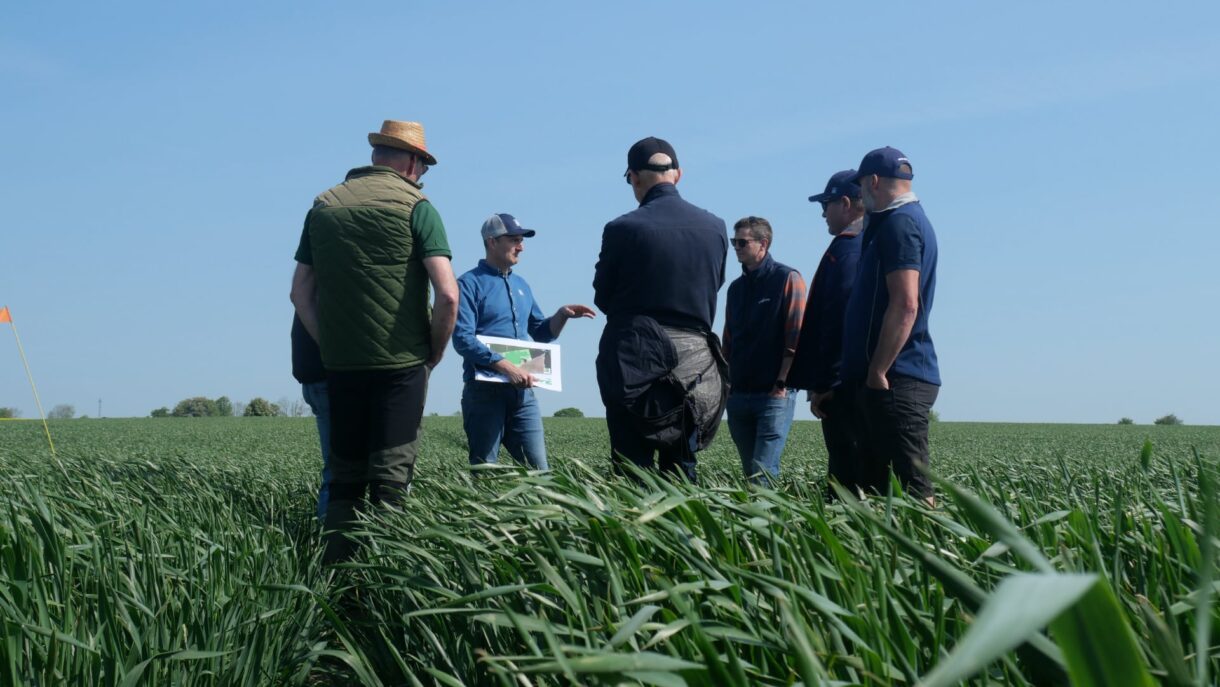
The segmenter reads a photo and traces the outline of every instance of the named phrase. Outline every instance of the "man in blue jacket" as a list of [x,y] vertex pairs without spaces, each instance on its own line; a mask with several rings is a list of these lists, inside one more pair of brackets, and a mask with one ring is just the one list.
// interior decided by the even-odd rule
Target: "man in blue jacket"
[[682,174],[674,148],[664,139],[649,137],[636,142],[628,151],[625,177],[640,207],[605,224],[593,283],[596,306],[608,316],[597,358],[598,384],[606,410],[613,465],[625,459],[643,468],[655,468],[658,455],[661,472],[696,480],[696,452],[707,446],[715,435],[724,406],[726,366],[713,327],[718,291],[724,282],[728,240],[725,224],[720,218],[682,199],[676,187]]
[[[836,172],[829,180],[823,192],[809,197],[810,202],[818,203],[832,239],[821,260],[812,281],[798,351],[790,376],[792,386],[811,391],[811,410],[820,420],[828,455],[828,477],[854,492],[857,488],[857,445],[851,387],[844,387],[839,380],[844,312],[856,275],[860,251],[864,211],[859,187],[854,181],[856,169]],[[834,497],[834,489],[828,485],[827,497]]]
[[[468,439],[470,465],[496,463],[501,442],[514,459],[535,469],[548,469],[540,410],[534,394],[532,375],[478,341],[478,335],[547,343],[557,338],[569,319],[594,316],[593,309],[583,305],[565,305],[549,318],[544,318],[527,282],[512,269],[520,260],[525,238],[535,236],[535,230],[523,228],[511,214],[499,213],[488,218],[480,229],[486,257],[457,280],[460,293],[458,314],[453,336],[454,350],[462,356],[464,385],[461,403],[464,428]],[[509,384],[475,380],[476,368],[507,377]]]
[[870,152],[863,159],[856,177],[867,213],[857,276],[845,313],[841,376],[845,384],[852,384],[861,394],[856,404],[867,430],[860,444],[863,487],[885,493],[891,466],[907,493],[934,504],[933,489],[926,471],[930,461],[928,440],[929,412],[936,399],[941,382],[937,357],[928,326],[935,292],[938,251],[935,232],[911,186],[914,171],[909,159],[900,151],[887,146]]

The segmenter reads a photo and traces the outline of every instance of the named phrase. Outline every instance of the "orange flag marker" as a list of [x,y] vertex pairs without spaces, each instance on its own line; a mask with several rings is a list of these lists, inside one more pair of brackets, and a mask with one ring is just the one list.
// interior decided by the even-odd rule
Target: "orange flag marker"
[[8,307],[0,307],[0,323],[9,323],[12,328],[20,355],[33,391],[34,396],[39,413],[44,428],[44,432],[50,448],[53,457],[57,460],[55,448],[49,430],[38,393],[22,346],[20,338]]

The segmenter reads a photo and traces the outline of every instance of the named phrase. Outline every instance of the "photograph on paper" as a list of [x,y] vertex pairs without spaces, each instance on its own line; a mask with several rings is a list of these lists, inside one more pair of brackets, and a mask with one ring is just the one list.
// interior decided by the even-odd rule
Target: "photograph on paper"
[[[477,339],[486,345],[494,352],[533,376],[534,387],[554,391],[562,391],[560,345],[479,335]],[[482,381],[508,383],[508,377],[491,370],[479,368],[476,372],[475,379]]]

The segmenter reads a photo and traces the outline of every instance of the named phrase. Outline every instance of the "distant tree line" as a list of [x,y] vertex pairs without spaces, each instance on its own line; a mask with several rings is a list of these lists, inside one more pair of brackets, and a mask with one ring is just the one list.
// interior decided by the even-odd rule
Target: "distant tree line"
[[247,403],[235,402],[225,396],[214,399],[198,396],[181,400],[172,410],[167,407],[157,408],[150,412],[150,417],[158,418],[173,417],[261,417],[284,416],[300,417],[308,414],[309,410],[303,400],[290,401],[286,398],[281,398],[278,402],[273,403],[261,397],[255,397]]
[[[1171,413],[1154,420],[1153,425],[1170,426],[1178,426],[1185,423],[1174,414]],[[1129,417],[1124,417],[1119,420],[1117,424],[1122,425],[1134,425],[1135,421]]]

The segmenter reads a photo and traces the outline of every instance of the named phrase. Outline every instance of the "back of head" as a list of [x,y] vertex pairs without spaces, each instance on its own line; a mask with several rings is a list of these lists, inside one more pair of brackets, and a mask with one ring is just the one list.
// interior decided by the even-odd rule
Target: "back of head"
[[392,168],[401,173],[407,172],[415,155],[413,152],[399,148],[382,145],[375,145],[372,150],[371,159],[372,164]]
[[[637,172],[642,182],[650,186],[660,183],[677,183],[679,171],[669,155],[662,153],[657,153],[648,158],[649,167]],[[665,168],[664,171],[657,171],[653,168]]]
[[681,175],[677,156],[673,146],[663,139],[652,137],[648,137],[633,144],[628,152],[628,176],[635,172],[639,188],[646,190],[659,183],[677,183]]

